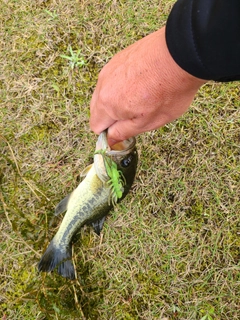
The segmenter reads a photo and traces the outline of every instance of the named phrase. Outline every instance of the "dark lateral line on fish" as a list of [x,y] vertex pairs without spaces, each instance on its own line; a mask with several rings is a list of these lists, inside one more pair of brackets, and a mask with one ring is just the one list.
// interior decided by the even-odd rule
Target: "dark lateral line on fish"
[[94,194],[91,199],[88,200],[81,209],[76,215],[72,221],[71,221],[63,234],[62,239],[65,239],[72,238],[73,234],[71,234],[71,230],[75,228],[74,227],[76,223],[76,221],[81,219],[80,226],[82,226],[88,222],[87,219],[85,222],[84,219],[89,211],[93,209],[93,205],[100,199],[100,196],[98,194]]

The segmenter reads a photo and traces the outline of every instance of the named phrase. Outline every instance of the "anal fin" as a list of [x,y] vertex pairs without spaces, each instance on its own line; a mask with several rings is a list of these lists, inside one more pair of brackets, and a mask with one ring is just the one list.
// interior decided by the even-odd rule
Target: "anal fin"
[[102,229],[106,218],[106,216],[104,216],[104,217],[98,220],[91,223],[95,233],[98,235],[100,235]]

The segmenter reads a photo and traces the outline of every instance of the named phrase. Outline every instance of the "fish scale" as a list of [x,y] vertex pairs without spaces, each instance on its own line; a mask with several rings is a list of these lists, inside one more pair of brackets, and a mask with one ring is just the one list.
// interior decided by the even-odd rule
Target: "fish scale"
[[[96,189],[98,193],[92,194],[86,191],[86,186],[82,184],[77,193],[76,192],[75,200],[73,204],[74,210],[69,209],[71,210],[71,215],[65,215],[59,230],[55,237],[59,236],[67,241],[72,237],[75,232],[75,229],[80,227],[89,222],[95,220],[102,218],[112,207],[106,204],[110,194],[109,188],[100,188]],[[99,186],[102,183],[95,173],[94,167],[90,170],[92,170],[96,180],[99,180]],[[92,175],[87,176],[84,182],[92,182]],[[79,202],[78,199],[81,195],[82,202]],[[78,205],[74,207],[75,203]],[[91,212],[91,215],[88,213]],[[64,226],[67,225],[67,227]]]

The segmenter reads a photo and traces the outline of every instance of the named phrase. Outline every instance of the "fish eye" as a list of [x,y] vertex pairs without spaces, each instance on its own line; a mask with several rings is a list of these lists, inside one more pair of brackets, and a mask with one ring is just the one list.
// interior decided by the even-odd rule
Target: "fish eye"
[[133,155],[130,155],[128,156],[121,161],[121,166],[124,167],[128,167],[132,161],[133,157]]

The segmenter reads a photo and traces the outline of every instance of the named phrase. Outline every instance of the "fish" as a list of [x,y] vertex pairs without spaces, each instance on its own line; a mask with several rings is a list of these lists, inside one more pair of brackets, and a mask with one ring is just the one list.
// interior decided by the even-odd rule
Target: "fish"
[[[94,162],[82,172],[85,177],[74,191],[59,202],[55,209],[55,215],[58,215],[66,211],[63,219],[57,232],[51,241],[41,258],[38,267],[38,272],[52,272],[56,267],[58,273],[63,277],[72,280],[76,278],[76,272],[72,260],[72,248],[73,238],[84,225],[91,225],[96,233],[100,235],[106,217],[109,213],[129,192],[134,180],[136,173],[138,160],[138,156],[135,137],[127,139],[116,144],[110,148],[107,139],[107,129],[99,135],[96,143],[96,147],[94,155]],[[117,168],[117,175],[122,178],[119,185],[122,189],[120,193],[120,197],[116,199],[114,192],[114,184],[109,177],[106,164],[111,164],[111,160]]]

